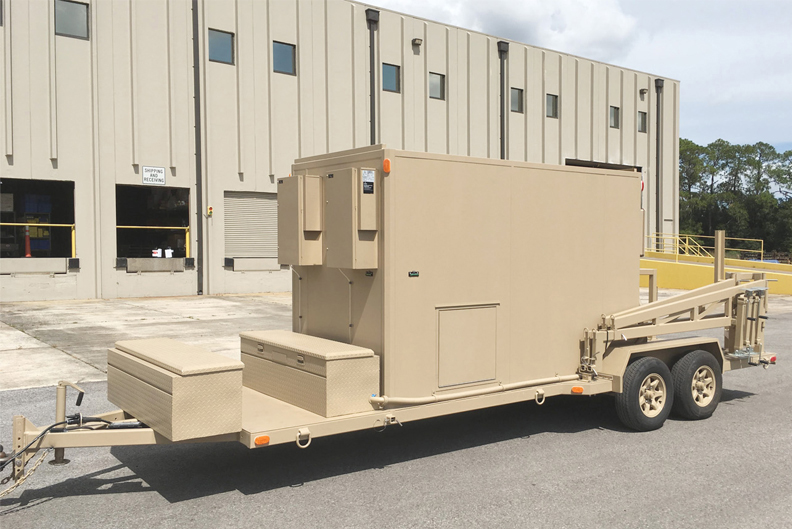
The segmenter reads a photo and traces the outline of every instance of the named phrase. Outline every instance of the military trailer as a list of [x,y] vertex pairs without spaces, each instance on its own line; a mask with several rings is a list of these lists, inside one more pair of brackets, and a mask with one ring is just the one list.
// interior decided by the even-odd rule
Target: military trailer
[[[240,362],[170,339],[121,340],[108,353],[108,400],[121,409],[97,416],[66,415],[66,381],[57,387],[56,424],[38,428],[22,415],[13,418],[14,451],[4,458],[19,479],[28,460],[38,450],[54,447],[56,461],[63,461],[64,449],[74,447],[234,441],[253,449],[293,442],[304,449],[316,438],[524,401],[542,403],[551,396],[614,393],[619,419],[638,432],[660,428],[672,410],[686,419],[710,417],[719,402],[724,371],[775,363],[775,356],[765,352],[763,340],[767,306],[767,281],[763,274],[725,274],[719,258],[713,284],[677,296],[640,305],[638,300],[641,247],[640,174],[634,171],[559,166],[399,151],[379,145],[297,160],[290,177],[278,180],[279,262],[293,269],[293,330],[241,332]],[[723,326],[725,339],[660,337]]]

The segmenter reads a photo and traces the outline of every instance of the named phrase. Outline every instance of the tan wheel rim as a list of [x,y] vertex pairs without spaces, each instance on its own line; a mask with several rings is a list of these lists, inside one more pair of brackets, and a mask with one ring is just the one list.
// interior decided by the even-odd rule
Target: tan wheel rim
[[705,407],[711,403],[714,397],[716,386],[714,371],[708,366],[701,366],[695,372],[692,379],[691,390],[694,401],[699,407]]
[[643,381],[640,387],[639,394],[639,403],[641,410],[645,416],[651,418],[655,417],[661,413],[665,405],[666,399],[666,386],[662,377],[657,374],[649,374]]

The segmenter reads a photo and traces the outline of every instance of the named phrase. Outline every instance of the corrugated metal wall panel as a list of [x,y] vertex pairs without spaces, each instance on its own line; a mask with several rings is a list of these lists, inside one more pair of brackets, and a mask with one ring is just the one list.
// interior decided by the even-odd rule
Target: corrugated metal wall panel
[[241,192],[232,192],[226,191],[224,195],[225,257],[246,257],[277,258],[277,195],[273,193]]

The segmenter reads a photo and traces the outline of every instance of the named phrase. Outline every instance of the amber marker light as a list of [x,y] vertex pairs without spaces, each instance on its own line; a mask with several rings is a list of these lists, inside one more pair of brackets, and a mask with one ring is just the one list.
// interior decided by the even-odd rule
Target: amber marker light
[[386,158],[383,161],[383,170],[386,174],[391,172],[391,163],[390,159]]
[[256,446],[261,446],[269,444],[270,440],[270,437],[266,435],[262,436],[260,436],[256,437],[254,442]]
[[575,386],[570,390],[575,394],[582,394],[584,390],[584,388],[580,386]]

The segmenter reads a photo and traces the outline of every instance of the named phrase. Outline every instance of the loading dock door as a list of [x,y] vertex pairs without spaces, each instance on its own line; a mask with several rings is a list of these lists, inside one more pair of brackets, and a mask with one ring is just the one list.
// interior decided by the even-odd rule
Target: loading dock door
[[277,258],[277,197],[276,193],[234,192],[226,191],[224,196],[225,246],[225,256],[229,258]]

